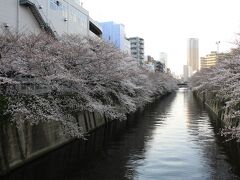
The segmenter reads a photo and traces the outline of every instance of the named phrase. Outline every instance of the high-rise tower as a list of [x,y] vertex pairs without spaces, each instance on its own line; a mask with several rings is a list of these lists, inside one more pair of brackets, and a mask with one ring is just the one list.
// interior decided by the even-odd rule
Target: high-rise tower
[[198,39],[196,38],[190,38],[188,39],[187,48],[187,64],[189,68],[190,72],[189,73],[190,76],[194,73],[199,70],[199,50]]

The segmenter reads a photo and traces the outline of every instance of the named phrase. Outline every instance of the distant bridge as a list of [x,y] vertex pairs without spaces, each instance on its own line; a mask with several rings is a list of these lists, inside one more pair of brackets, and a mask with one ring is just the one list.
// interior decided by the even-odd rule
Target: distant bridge
[[186,82],[182,83],[178,83],[178,85],[177,83],[178,87],[189,87],[188,84],[189,83],[184,83]]

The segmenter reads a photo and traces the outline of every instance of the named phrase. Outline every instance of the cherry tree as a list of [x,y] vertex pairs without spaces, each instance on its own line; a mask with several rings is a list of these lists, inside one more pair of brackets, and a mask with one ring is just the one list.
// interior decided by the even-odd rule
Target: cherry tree
[[169,75],[161,73],[151,73],[138,66],[135,60],[127,54],[120,51],[113,46],[99,39],[89,38],[71,35],[65,35],[57,40],[44,34],[36,34],[27,35],[8,32],[7,34],[0,34],[0,96],[4,98],[7,103],[7,108],[5,113],[11,117],[11,121],[19,127],[23,126],[26,122],[30,124],[37,124],[41,122],[50,122],[55,121],[61,124],[63,132],[72,136],[82,137],[82,130],[76,122],[75,115],[80,111],[84,111],[97,112],[111,119],[126,119],[126,114],[131,112],[151,101],[155,98],[173,90],[176,88],[176,80]]
[[233,138],[234,137],[240,137],[240,127],[239,123],[240,117],[240,59],[239,48],[235,48],[230,53],[225,55],[224,58],[221,58],[216,65],[208,69],[204,69],[194,75],[191,80],[193,89],[203,93],[207,96],[206,100],[207,99],[213,100],[217,102],[222,106],[224,114],[223,118],[226,128],[223,132],[227,135],[231,134]]

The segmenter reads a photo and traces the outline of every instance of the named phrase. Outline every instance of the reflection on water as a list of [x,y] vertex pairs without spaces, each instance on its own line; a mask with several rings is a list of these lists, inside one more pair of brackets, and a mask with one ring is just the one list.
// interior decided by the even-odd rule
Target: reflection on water
[[195,179],[224,179],[228,180],[235,179],[239,179],[240,169],[238,152],[236,144],[232,146],[229,152],[222,141],[215,133],[217,130],[213,128],[210,118],[204,108],[194,100],[190,91],[186,89],[180,89],[175,93],[148,107],[143,111],[129,117],[129,121],[119,122],[115,122],[109,125],[109,127],[99,129],[97,132],[90,136],[88,141],[81,141],[75,142],[57,151],[51,153],[43,158],[15,171],[6,177],[6,179],[76,179],[108,180],[137,179],[143,180],[176,179],[190,180]]

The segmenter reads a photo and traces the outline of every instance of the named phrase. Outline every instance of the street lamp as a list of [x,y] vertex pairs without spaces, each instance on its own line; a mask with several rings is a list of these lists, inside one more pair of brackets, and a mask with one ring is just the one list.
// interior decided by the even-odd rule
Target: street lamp
[[217,41],[216,43],[217,47],[217,51],[216,58],[217,62],[219,59],[219,47],[220,41]]
[[216,42],[217,48],[217,54],[219,54],[219,47],[220,41],[218,41]]

